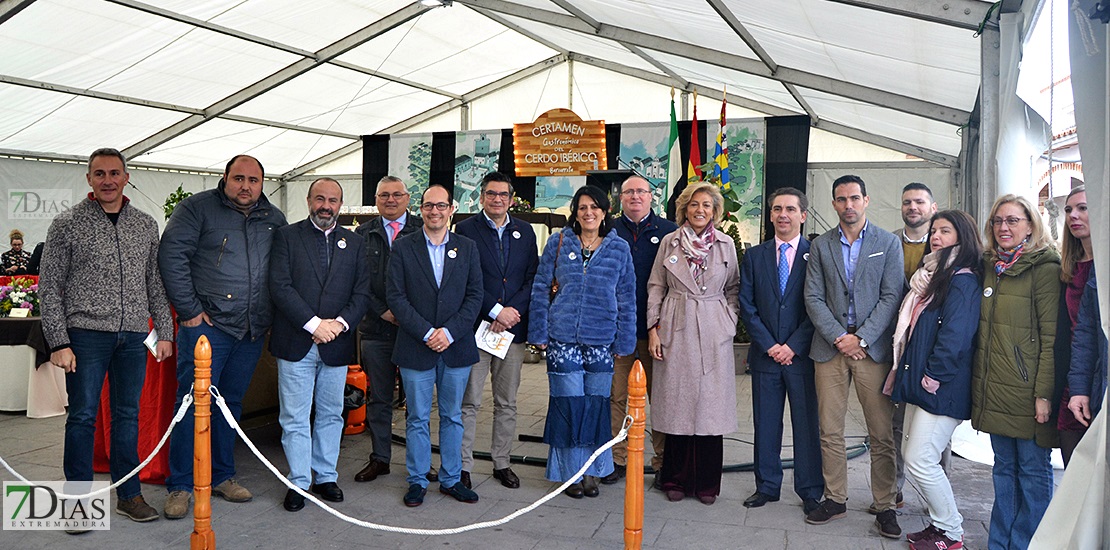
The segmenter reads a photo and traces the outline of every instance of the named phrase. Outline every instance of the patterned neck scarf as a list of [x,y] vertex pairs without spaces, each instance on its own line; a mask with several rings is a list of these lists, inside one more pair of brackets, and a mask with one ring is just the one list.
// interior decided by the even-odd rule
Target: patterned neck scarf
[[997,249],[996,252],[1000,259],[996,261],[995,266],[996,275],[1000,275],[1007,269],[1014,265],[1023,254],[1024,245],[1027,243],[1027,238],[1010,250]]
[[688,222],[682,225],[680,237],[680,245],[694,279],[696,283],[701,284],[703,275],[706,269],[706,261],[712,246],[716,242],[713,222],[711,220],[700,236],[696,234]]

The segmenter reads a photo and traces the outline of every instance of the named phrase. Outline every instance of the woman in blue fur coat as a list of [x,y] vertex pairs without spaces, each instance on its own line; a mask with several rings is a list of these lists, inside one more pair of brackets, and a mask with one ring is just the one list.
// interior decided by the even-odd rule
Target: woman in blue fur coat
[[[611,438],[609,402],[614,356],[632,354],[636,345],[636,311],[635,276],[629,245],[610,228],[608,196],[599,188],[587,185],[579,189],[572,199],[569,226],[549,238],[542,255],[532,290],[529,325],[529,342],[546,347],[550,394],[543,441],[550,446],[546,475],[549,481],[566,482],[585,464],[592,453]],[[595,497],[599,494],[598,480],[614,470],[611,452],[606,450],[591,466],[583,477],[564,491],[571,498]],[[552,283],[559,288],[552,298]]]

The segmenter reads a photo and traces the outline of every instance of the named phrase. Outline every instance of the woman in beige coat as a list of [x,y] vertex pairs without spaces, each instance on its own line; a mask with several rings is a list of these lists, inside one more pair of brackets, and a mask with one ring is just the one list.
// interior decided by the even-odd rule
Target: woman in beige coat
[[722,221],[723,199],[715,184],[699,183],[686,188],[676,201],[678,230],[664,237],[657,254],[648,286],[647,317],[649,348],[655,360],[652,398],[652,428],[666,434],[667,439],[660,480],[668,500],[678,501],[687,496],[696,496],[705,504],[713,504],[719,494],[723,463],[723,435],[737,430],[733,343],[738,317],[739,272],[734,242],[714,226]]

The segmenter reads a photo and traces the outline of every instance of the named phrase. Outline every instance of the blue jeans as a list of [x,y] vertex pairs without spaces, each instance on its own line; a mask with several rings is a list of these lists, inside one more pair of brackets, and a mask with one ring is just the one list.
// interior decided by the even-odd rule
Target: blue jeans
[[[342,416],[345,384],[347,371],[346,366],[328,366],[319,359],[318,346],[313,344],[304,358],[299,361],[277,360],[278,370],[279,421],[282,428],[282,445],[290,468],[289,479],[294,485],[307,490],[311,483],[335,482],[337,478],[336,466],[344,424]],[[310,427],[309,419],[315,397],[315,419]]]
[[[236,420],[240,419],[243,399],[262,351],[264,339],[260,338],[253,341],[237,339],[221,330],[202,322],[198,327],[179,326],[177,341],[177,373],[178,385],[174,411],[180,407],[185,394],[189,392],[194,379],[194,352],[197,341],[202,334],[207,337],[212,348],[211,385],[216,386]],[[170,473],[166,480],[167,491],[192,491],[194,484],[193,476],[194,416],[191,409],[175,427],[170,440]],[[218,485],[234,476],[234,448],[237,436],[213,402],[211,427],[212,461],[212,486]]]
[[1053,475],[1050,460],[1050,450],[1039,447],[1034,440],[991,435],[991,441],[994,454],[993,479],[995,499],[989,529],[988,548],[994,550],[1027,549],[1031,539],[1052,497],[1053,485]]
[[400,370],[406,393],[407,403],[406,436],[406,466],[408,474],[407,483],[428,487],[426,475],[431,466],[431,445],[429,424],[434,386],[438,392],[439,430],[439,440],[441,463],[439,481],[442,487],[452,487],[459,482],[462,470],[461,447],[463,432],[461,417],[461,404],[469,380],[470,366],[448,368],[441,358],[433,369],[423,371],[401,368]]
[[[109,332],[70,328],[68,332],[72,351],[77,363],[75,371],[66,375],[66,386],[69,398],[69,412],[65,426],[63,468],[67,481],[88,481],[93,479],[93,453],[95,425],[104,379],[107,374],[110,386],[111,428],[110,473],[114,483],[132,471],[140,463],[137,450],[139,402],[145,378],[147,349],[143,343],[146,335],[140,332]],[[116,489],[120,500],[133,498],[141,494],[140,482],[137,474]]]

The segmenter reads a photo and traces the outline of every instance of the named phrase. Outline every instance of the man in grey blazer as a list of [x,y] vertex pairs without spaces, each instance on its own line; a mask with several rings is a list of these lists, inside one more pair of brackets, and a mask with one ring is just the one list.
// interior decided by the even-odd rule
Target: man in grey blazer
[[881,391],[892,362],[892,335],[904,284],[902,248],[897,237],[867,221],[865,213],[869,201],[863,179],[846,174],[833,182],[833,205],[839,215],[839,224],[813,241],[806,274],[805,301],[807,310],[815,328],[810,354],[815,364],[825,497],[821,505],[806,516],[807,523],[819,525],[846,516],[847,472],[844,431],[849,385],[854,378],[856,392],[863,410],[871,445],[871,486],[880,534],[894,539],[902,536],[896,517],[895,455],[891,421],[893,404]]

